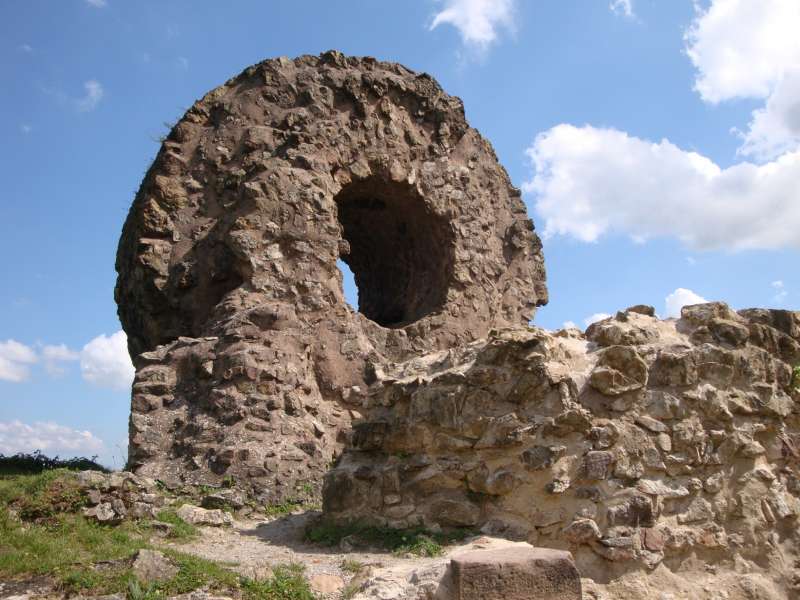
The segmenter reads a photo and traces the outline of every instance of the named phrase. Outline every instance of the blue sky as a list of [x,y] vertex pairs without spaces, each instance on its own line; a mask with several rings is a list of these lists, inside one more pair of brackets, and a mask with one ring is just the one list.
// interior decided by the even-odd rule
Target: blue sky
[[433,75],[449,93],[462,97],[470,123],[490,140],[515,184],[522,187],[530,213],[544,237],[551,303],[537,314],[536,325],[554,329],[569,321],[583,327],[592,317],[638,303],[653,304],[662,316],[674,315],[683,302],[719,298],[738,308],[753,306],[797,307],[800,222],[800,4],[795,0],[670,0],[540,0],[417,0],[410,2],[359,1],[287,3],[247,0],[225,3],[196,0],[6,0],[0,4],[0,76],[3,82],[0,161],[3,189],[0,199],[0,452],[41,449],[52,454],[99,454],[105,463],[120,466],[125,450],[131,369],[113,300],[114,255],[122,223],[141,179],[158,148],[157,140],[197,98],[253,63],[269,57],[319,53],[331,49],[398,62]]

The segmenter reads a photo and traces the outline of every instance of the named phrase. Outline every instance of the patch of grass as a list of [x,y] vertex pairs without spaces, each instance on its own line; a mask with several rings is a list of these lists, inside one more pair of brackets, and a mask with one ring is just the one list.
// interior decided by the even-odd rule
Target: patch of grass
[[800,392],[800,365],[798,365],[793,368],[792,377],[792,381],[791,386],[795,392]]
[[304,573],[304,566],[297,564],[290,564],[285,566],[280,566],[273,568],[272,578],[263,580],[241,579],[243,595],[246,600],[316,600],[310,588]]
[[264,507],[265,514],[270,517],[276,517],[292,513],[294,511],[304,507],[304,503],[299,501],[288,500],[280,503],[268,505]]
[[178,574],[170,580],[156,585],[156,589],[169,596],[181,594],[206,586],[215,591],[225,591],[238,589],[242,580],[237,574],[218,563],[173,550],[161,549],[179,568]]
[[359,543],[381,547],[396,554],[411,554],[432,557],[441,555],[444,551],[443,546],[462,540],[472,532],[465,530],[456,530],[448,532],[431,532],[423,528],[399,529],[366,525],[357,523],[339,524],[323,521],[309,528],[306,533],[306,540],[328,546],[334,546],[339,544],[343,538],[353,536]]
[[[12,518],[4,507],[0,507],[0,580],[24,575],[49,576],[57,580],[69,591],[84,589],[119,591],[126,579],[125,568],[114,566],[113,561],[121,561],[128,558],[141,548],[146,547],[146,529],[137,523],[125,522],[117,527],[111,528],[91,522],[77,514],[63,514],[46,523],[31,523],[24,526]],[[107,568],[94,569],[92,563],[112,561]]]
[[169,507],[163,509],[158,512],[156,517],[158,521],[172,525],[172,527],[167,537],[176,541],[189,541],[196,538],[200,533],[198,528],[179,517],[174,507]]
[[25,521],[43,522],[54,519],[57,515],[76,512],[86,504],[85,492],[80,488],[73,473],[66,469],[43,471],[37,474],[12,476],[0,478],[0,504],[12,509]]
[[[170,580],[145,586],[136,580],[131,570],[131,559],[139,549],[150,548],[148,536],[150,529],[149,523],[125,521],[116,527],[100,525],[86,519],[80,514],[59,514],[52,522],[23,524],[11,516],[5,506],[0,506],[0,581],[18,577],[43,576],[52,578],[63,593],[93,595],[123,593],[131,600],[156,600],[202,588],[228,595],[242,596],[246,600],[314,600],[301,567],[296,565],[275,568],[270,578],[259,580],[243,578],[222,564],[169,549],[159,548],[178,568],[178,573]],[[172,519],[168,512],[164,517]]]
[[359,561],[351,559],[344,559],[341,564],[340,567],[343,571],[353,573],[358,573],[365,565]]
[[351,600],[360,591],[362,586],[351,582],[345,586],[342,590],[341,595],[342,600]]

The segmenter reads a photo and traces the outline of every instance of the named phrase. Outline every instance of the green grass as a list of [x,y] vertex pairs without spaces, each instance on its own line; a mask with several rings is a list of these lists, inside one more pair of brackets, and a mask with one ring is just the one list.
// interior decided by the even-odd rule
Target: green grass
[[289,500],[281,503],[272,504],[264,507],[264,512],[267,517],[274,517],[281,516],[292,513],[296,510],[306,507],[304,503],[300,501],[295,501]]
[[351,559],[344,559],[340,566],[343,571],[355,574],[362,570],[364,568],[364,564],[359,561]]
[[242,579],[242,589],[244,598],[250,600],[314,600],[315,597],[310,588],[304,573],[304,566],[297,564],[291,564],[284,566],[280,566],[273,568],[272,578],[258,581],[249,579]]
[[798,365],[793,368],[792,377],[792,381],[791,386],[795,392],[800,392],[800,365]]
[[445,546],[461,540],[468,536],[472,532],[465,530],[456,530],[449,532],[431,532],[423,528],[400,529],[372,526],[357,523],[339,524],[323,521],[311,526],[306,533],[306,540],[328,546],[334,546],[339,544],[344,537],[353,536],[363,544],[381,547],[396,554],[411,554],[423,557],[434,557],[443,554]]
[[[146,520],[136,521],[126,520],[116,526],[100,525],[83,517],[79,510],[83,505],[82,496],[75,494],[77,487],[73,474],[62,471],[46,471],[36,475],[0,477],[0,581],[39,576],[49,578],[64,594],[125,594],[129,600],[159,600],[201,588],[250,600],[314,600],[301,566],[295,565],[276,567],[270,577],[260,580],[245,578],[230,570],[227,565],[202,559],[170,548],[159,548],[151,543],[152,523]],[[167,555],[179,570],[171,580],[146,586],[134,578],[131,567],[132,558],[139,549],[154,547]],[[188,539],[196,534],[196,528],[182,521],[171,507],[160,511],[158,519],[173,525],[172,536],[178,539]]]
[[86,504],[85,494],[80,488],[73,473],[67,470],[58,470],[44,471],[38,474],[0,477],[0,506],[11,508],[25,521],[41,522],[54,519],[57,515],[76,512]]
[[158,521],[172,525],[172,527],[167,537],[172,540],[179,541],[189,541],[198,537],[200,533],[197,527],[188,523],[179,517],[174,507],[170,507],[162,509],[158,512],[156,517]]

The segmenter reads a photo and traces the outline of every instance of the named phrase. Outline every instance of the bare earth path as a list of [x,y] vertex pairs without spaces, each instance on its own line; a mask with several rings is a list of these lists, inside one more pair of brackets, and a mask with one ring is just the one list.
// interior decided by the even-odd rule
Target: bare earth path
[[[345,560],[365,566],[358,576],[363,585],[363,592],[350,596],[354,600],[434,600],[438,599],[439,583],[451,555],[469,549],[498,547],[516,543],[494,538],[478,537],[448,550],[444,556],[436,558],[404,557],[373,549],[342,551],[339,547],[327,548],[304,541],[305,529],[321,513],[310,511],[303,513],[286,515],[273,520],[236,520],[232,527],[203,527],[201,536],[192,542],[173,545],[177,549],[211,560],[229,563],[231,568],[244,575],[252,577],[267,577],[272,566],[295,562],[304,565],[309,581],[330,581],[330,577],[341,579],[339,589],[324,593],[317,588],[318,597],[330,599],[342,598],[341,584],[353,582],[354,572],[341,567]],[[677,577],[661,565],[649,574],[632,574],[607,585],[598,585],[587,579],[583,579],[585,600],[762,600],[786,597],[768,581],[756,573],[717,572],[713,571],[692,573],[690,577]]]

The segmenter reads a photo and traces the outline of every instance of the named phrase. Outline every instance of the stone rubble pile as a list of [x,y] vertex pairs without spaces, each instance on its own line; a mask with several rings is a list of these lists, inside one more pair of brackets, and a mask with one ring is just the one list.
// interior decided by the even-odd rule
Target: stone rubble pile
[[[176,499],[164,491],[155,480],[126,471],[107,473],[96,471],[83,471],[76,474],[76,480],[79,487],[85,494],[88,507],[83,509],[83,515],[99,523],[113,525],[118,524],[125,519],[156,519],[160,510],[176,503]],[[205,492],[188,488],[181,490],[191,497],[198,497],[204,507],[196,506],[181,500],[176,511],[177,516],[187,523],[196,525],[219,526],[230,526],[233,522],[232,511],[237,510],[240,515],[249,515],[252,509],[245,505],[242,494],[235,490],[224,489]],[[168,528],[169,524],[159,523],[161,527]]]

